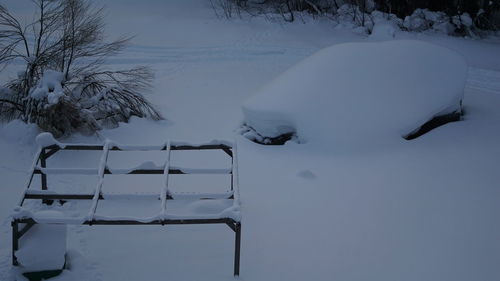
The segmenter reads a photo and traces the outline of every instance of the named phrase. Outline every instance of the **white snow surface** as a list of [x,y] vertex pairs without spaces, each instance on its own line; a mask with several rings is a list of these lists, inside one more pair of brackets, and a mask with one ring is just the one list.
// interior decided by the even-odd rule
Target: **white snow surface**
[[[27,234],[20,241],[20,248],[15,254],[19,262],[22,266],[22,271],[29,272],[48,270],[57,270],[62,269],[65,263],[66,245],[66,239],[67,227],[64,225],[43,225],[42,224],[33,226]],[[41,217],[48,217],[52,218],[59,215],[56,211],[40,211],[37,215]]]
[[392,22],[386,21],[384,22],[376,22],[374,26],[372,32],[369,37],[372,39],[385,40],[387,40],[395,38],[398,27],[394,24]]
[[40,100],[40,99],[47,98],[47,105],[54,105],[58,103],[60,98],[64,96],[64,91],[61,84],[64,78],[64,74],[60,72],[51,70],[46,70],[44,73],[37,86],[30,94],[32,98]]
[[[500,147],[500,39],[492,37],[479,40],[444,36],[433,32],[415,33],[397,31],[394,38],[425,41],[451,49],[464,56],[469,66],[464,98],[465,120],[440,127],[419,138],[381,147],[375,142],[345,150],[327,144],[321,145],[288,143],[280,147],[261,146],[238,136],[239,183],[242,219],[241,280],[256,281],[350,280],[463,281],[477,280],[500,281],[500,226],[497,221],[500,210]],[[212,139],[232,139],[242,120],[241,105],[263,86],[298,62],[321,49],[340,43],[377,41],[348,28],[335,27],[331,21],[298,16],[295,23],[271,22],[264,18],[243,15],[243,19],[216,19],[207,0],[102,0],[107,9],[108,39],[117,38],[120,34],[137,35],[124,53],[108,62],[108,67],[123,68],[143,63],[154,68],[156,75],[153,92],[148,97],[168,120],[157,122],[135,118],[115,129],[101,131],[98,136],[87,137],[76,135],[60,142],[83,143],[102,143],[105,138],[146,147],[170,139],[200,143]],[[67,229],[68,260],[67,269],[54,281],[173,280],[235,280],[232,275],[234,235],[226,225],[144,226],[72,226]],[[39,130],[20,121],[0,125],[0,281],[24,280],[11,266],[10,216],[21,195],[37,146],[34,140]],[[140,186],[145,197],[156,198],[164,186],[164,177],[105,176],[103,194],[111,199],[126,197]],[[180,175],[173,176],[170,188],[175,195],[196,187],[195,193],[223,193],[228,191],[219,175],[205,175],[189,180]],[[69,191],[90,194],[97,185],[95,176],[48,175],[49,190],[64,194]],[[48,160],[48,167],[69,167],[96,168],[102,152],[77,154],[58,152]],[[224,153],[209,155],[202,159],[172,151],[172,166],[205,168],[213,162],[221,164],[229,158]],[[112,151],[109,158],[119,168],[135,167],[145,160],[132,153]],[[61,212],[73,214],[72,221],[86,216],[91,203],[88,199],[64,203]],[[146,203],[127,209],[113,205],[131,206],[115,200],[103,211],[134,216],[152,207]],[[31,21],[31,1],[3,0],[2,4]],[[13,64],[0,73],[0,81],[15,77],[22,66]],[[166,154],[156,154],[155,163],[164,163]],[[193,206],[194,209],[215,210],[217,206]]]
[[62,147],[62,145],[55,139],[51,133],[43,132],[45,133],[41,133],[36,136],[36,143],[37,143],[39,147],[47,147],[53,145],[57,145],[60,147]]
[[295,132],[302,141],[338,143],[371,142],[386,139],[397,139],[409,134],[434,117],[460,110],[467,73],[467,64],[459,54],[445,48],[419,41],[409,40],[394,40],[385,42],[369,43],[346,43],[323,49],[290,69],[266,86],[244,104],[243,108],[245,123],[252,127],[260,134],[266,137],[276,137],[284,133]]

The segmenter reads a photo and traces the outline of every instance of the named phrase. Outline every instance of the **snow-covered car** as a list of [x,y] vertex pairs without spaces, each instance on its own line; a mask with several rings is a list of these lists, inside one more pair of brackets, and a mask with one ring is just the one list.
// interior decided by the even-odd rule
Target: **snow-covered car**
[[255,141],[263,143],[283,142],[294,134],[300,142],[327,142],[331,144],[351,144],[366,141],[387,142],[393,140],[411,139],[437,126],[461,118],[463,94],[468,66],[462,56],[446,48],[419,41],[407,40],[396,40],[384,42],[356,43],[339,44],[322,50],[302,61],[278,77],[243,104],[244,121],[246,126],[244,134]]

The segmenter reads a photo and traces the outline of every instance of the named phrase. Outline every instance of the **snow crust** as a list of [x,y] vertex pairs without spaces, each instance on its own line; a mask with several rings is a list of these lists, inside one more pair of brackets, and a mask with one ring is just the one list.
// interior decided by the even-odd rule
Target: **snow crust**
[[151,161],[147,161],[140,164],[135,167],[128,169],[110,169],[111,173],[114,174],[127,174],[135,170],[163,170],[165,166],[163,165],[157,165],[155,162]]
[[339,44],[322,50],[294,66],[263,88],[243,105],[244,121],[264,137],[275,137],[285,133],[296,132],[301,141],[345,143],[379,140],[396,140],[416,129],[435,116],[461,110],[461,103],[467,72],[467,64],[460,55],[448,49],[420,41],[408,40],[396,40],[384,42]]
[[[32,272],[48,270],[58,270],[63,268],[65,262],[66,246],[66,235],[67,231],[65,225],[45,224],[36,224],[23,237],[20,242],[20,248],[15,254],[24,271],[28,272]],[[39,211],[36,216],[43,217],[52,217],[62,215],[56,211]]]
[[59,142],[55,139],[51,133],[45,132],[44,133],[40,133],[40,134],[36,136],[36,143],[37,143],[39,147],[47,147],[52,145],[56,145],[60,147],[64,147],[64,145]]

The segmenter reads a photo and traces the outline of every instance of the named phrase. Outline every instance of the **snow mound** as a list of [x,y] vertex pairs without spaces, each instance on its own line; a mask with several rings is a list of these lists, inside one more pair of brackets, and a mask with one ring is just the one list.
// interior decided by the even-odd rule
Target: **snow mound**
[[311,180],[316,178],[316,176],[312,171],[308,170],[303,170],[299,172],[298,171],[297,176],[304,179]]
[[385,40],[389,40],[395,38],[397,29],[399,28],[392,23],[388,21],[386,22],[379,22],[374,25],[370,38],[374,39]]
[[260,135],[271,138],[292,132],[296,133],[301,142],[311,142],[326,141],[331,144],[349,143],[387,139],[398,139],[410,133],[434,117],[460,111],[467,70],[467,65],[464,59],[458,54],[445,48],[419,41],[405,40],[394,40],[382,42],[340,44],[322,50],[294,66],[262,89],[254,96],[245,102],[242,108],[246,124],[256,130]]
[[[65,225],[49,224],[36,224],[25,235],[21,241],[19,250],[15,252],[15,256],[25,272],[32,272],[50,270],[58,270],[63,268],[65,262],[66,246],[66,234],[67,230]],[[54,216],[54,213],[40,214],[40,216]]]
[[37,143],[39,147],[48,147],[52,145],[57,145],[61,147],[62,147],[62,144],[61,144],[54,138],[52,134],[47,132],[43,132],[43,133],[38,134],[36,138],[36,143]]
[[13,120],[8,123],[0,126],[0,138],[4,139],[10,143],[15,143],[25,145],[30,145],[34,143],[36,137],[39,133],[38,125],[30,123],[26,123],[20,120]]

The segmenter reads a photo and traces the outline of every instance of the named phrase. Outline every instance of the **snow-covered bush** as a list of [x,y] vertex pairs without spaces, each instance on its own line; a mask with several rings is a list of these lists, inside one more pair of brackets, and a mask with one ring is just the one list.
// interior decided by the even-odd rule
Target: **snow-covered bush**
[[492,3],[489,7],[488,11],[482,8],[477,11],[473,20],[475,26],[481,29],[500,30],[500,2],[497,2],[495,7]]
[[424,9],[416,9],[412,15],[405,17],[403,24],[404,28],[409,31],[421,32],[422,31],[431,30],[450,35],[461,35],[474,36],[473,28],[474,29],[473,21],[469,14],[465,13],[451,17],[443,12],[435,12]]
[[475,35],[473,31],[474,26],[473,21],[469,14],[468,13],[464,13],[460,15],[453,16],[451,20],[452,22],[455,26],[456,27],[455,32],[461,35],[473,36]]
[[300,142],[322,143],[334,147],[344,147],[367,142],[384,143],[397,142],[419,130],[422,126],[435,117],[460,114],[467,69],[466,61],[458,54],[448,49],[420,41],[402,40],[392,40],[378,43],[352,43],[336,45],[322,50],[294,66],[263,88],[243,105],[244,120],[248,129],[242,132],[248,137],[262,143],[267,139],[275,139],[281,136],[296,134]]
[[[489,29],[498,30],[500,19],[500,3],[489,3],[479,1],[465,5],[466,10],[462,10],[461,2],[451,0],[443,6],[446,1],[441,3],[414,1],[383,0],[245,0],[210,0],[216,14],[228,18],[236,15],[241,16],[243,12],[253,15],[265,14],[268,19],[280,18],[291,23],[296,20],[297,14],[301,16],[305,13],[317,16],[327,17],[337,22],[340,27],[347,27],[370,35],[376,23],[385,26],[385,30],[392,29],[397,30],[402,29],[414,32],[419,32],[430,30],[443,34],[459,36],[476,36],[482,34],[481,29]],[[485,6],[488,11],[482,8],[476,8]],[[383,24],[379,19],[383,19]]]
[[25,62],[25,68],[18,73],[18,77],[8,82],[0,90],[0,119],[4,121],[19,119],[25,122],[37,124],[41,129],[51,132],[56,136],[68,135],[74,132],[91,133],[104,127],[117,127],[119,122],[126,122],[133,116],[161,119],[160,115],[144,97],[142,93],[147,90],[153,77],[151,70],[145,67],[139,67],[123,70],[107,70],[103,68],[103,61],[108,57],[116,54],[125,47],[128,39],[121,39],[108,43],[104,42],[104,26],[102,9],[95,8],[89,0],[34,0],[37,7],[34,22],[25,27],[1,4],[0,9],[0,63],[4,64],[15,60]]
[[[469,0],[465,1],[459,0],[442,0],[438,1],[434,0],[408,0],[404,1],[400,0],[375,0],[378,9],[384,12],[388,12],[396,14],[402,18],[409,16],[411,17],[417,10],[426,10],[436,12],[446,13],[449,17],[460,16],[465,14],[469,15],[476,28],[483,30],[498,30],[500,27],[500,17],[498,17],[500,10],[500,1],[480,0]],[[415,21],[421,21],[422,17],[420,19]],[[461,23],[456,25],[460,27]],[[465,33],[460,35],[469,35]]]
[[[296,14],[307,13],[314,15],[334,15],[341,6],[348,5],[352,7],[369,13],[375,9],[375,2],[372,0],[209,0],[216,14],[220,17],[230,18],[234,16],[241,16],[242,11],[252,15],[261,14],[265,14],[271,17],[276,14],[282,19],[289,22],[293,22],[296,18]],[[360,13],[360,19],[364,15]]]
[[351,4],[345,4],[340,6],[336,13],[334,17],[335,20],[345,26],[355,27],[359,27],[371,29],[372,23],[370,20],[370,15],[361,10],[357,5]]
[[393,14],[387,13],[383,13],[379,11],[373,11],[371,14],[371,20],[373,25],[371,28],[370,37],[377,39],[391,39],[396,36],[396,32],[400,30],[402,25],[403,21]]

